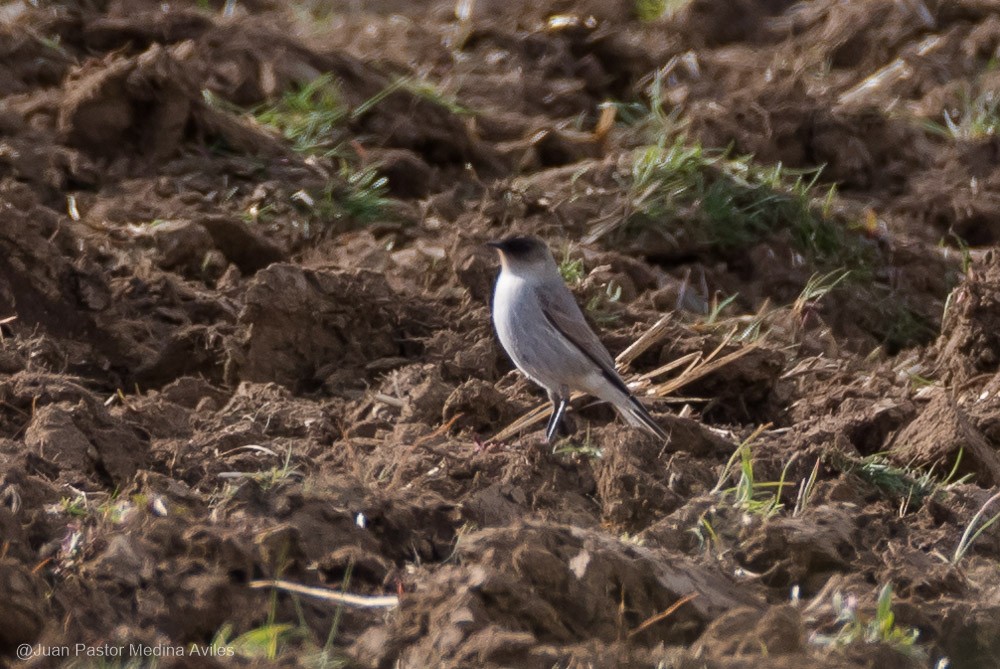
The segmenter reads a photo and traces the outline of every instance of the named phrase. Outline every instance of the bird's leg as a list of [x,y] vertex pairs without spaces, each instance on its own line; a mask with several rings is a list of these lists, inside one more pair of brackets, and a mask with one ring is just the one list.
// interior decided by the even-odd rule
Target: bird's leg
[[569,401],[568,397],[551,394],[550,398],[553,404],[553,411],[546,428],[546,441],[551,444],[553,440],[561,422]]
[[559,396],[552,392],[548,393],[552,407],[548,421],[545,430],[545,437],[547,442],[551,442],[551,436],[554,432],[558,414]]
[[568,400],[561,399],[555,407],[553,413],[546,431],[546,441],[551,444],[553,441],[560,425],[563,415],[568,404]]

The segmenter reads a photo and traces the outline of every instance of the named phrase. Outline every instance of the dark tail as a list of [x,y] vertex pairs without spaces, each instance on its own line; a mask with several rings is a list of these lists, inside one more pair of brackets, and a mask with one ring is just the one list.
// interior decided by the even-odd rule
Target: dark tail
[[668,440],[669,436],[655,421],[641,402],[634,396],[629,394],[625,406],[618,407],[624,419],[631,425],[645,430],[651,434],[664,441]]

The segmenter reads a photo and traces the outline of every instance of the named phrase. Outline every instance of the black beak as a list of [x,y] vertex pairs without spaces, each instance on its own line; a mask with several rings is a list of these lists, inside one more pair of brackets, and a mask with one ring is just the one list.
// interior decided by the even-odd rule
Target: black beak
[[484,243],[485,245],[492,248],[500,251],[504,250],[505,246],[504,242],[500,241],[492,241]]

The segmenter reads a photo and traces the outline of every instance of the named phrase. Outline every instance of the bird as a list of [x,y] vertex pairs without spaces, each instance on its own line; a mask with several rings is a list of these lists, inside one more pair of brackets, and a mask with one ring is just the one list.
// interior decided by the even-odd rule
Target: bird
[[668,436],[629,389],[616,371],[613,358],[587,323],[581,310],[563,279],[547,244],[535,236],[513,236],[486,243],[498,253],[501,267],[495,286],[492,307],[492,318],[499,341],[518,369],[533,382],[545,389],[552,404],[552,411],[545,433],[546,441],[551,444],[568,406],[571,391],[583,391],[611,404],[629,425],[642,429],[666,442]]

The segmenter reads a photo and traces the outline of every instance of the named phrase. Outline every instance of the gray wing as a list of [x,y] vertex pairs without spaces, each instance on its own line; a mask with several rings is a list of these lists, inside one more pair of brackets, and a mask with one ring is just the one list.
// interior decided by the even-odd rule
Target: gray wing
[[536,295],[544,315],[548,322],[599,368],[608,381],[627,395],[632,395],[630,391],[621,379],[616,370],[613,358],[587,323],[572,295],[564,286],[559,286],[564,290],[541,290],[536,288]]

